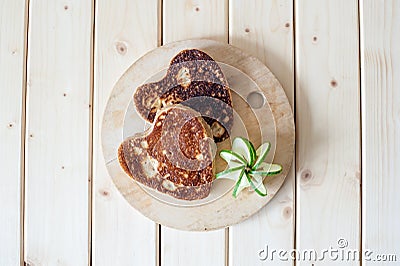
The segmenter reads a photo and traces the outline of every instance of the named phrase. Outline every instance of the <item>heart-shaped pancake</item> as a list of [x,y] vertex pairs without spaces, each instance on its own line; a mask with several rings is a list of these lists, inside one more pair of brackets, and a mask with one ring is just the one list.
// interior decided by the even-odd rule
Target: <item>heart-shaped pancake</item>
[[187,107],[180,105],[175,105],[164,108],[157,113],[150,128],[143,133],[139,133],[123,141],[118,150],[118,158],[121,165],[125,172],[135,180],[142,184],[179,199],[190,200],[200,199],[208,196],[214,176],[213,171],[213,142],[209,126],[204,121],[199,113]]
[[208,54],[196,49],[191,49],[187,50],[183,50],[172,59],[166,74],[160,81],[145,84],[138,87],[134,95],[134,101],[137,112],[147,121],[153,122],[157,111],[167,106],[180,103],[193,109],[199,112],[207,123],[211,128],[213,138],[217,142],[222,141],[229,137],[233,122],[233,115],[231,93],[226,79],[219,65]]

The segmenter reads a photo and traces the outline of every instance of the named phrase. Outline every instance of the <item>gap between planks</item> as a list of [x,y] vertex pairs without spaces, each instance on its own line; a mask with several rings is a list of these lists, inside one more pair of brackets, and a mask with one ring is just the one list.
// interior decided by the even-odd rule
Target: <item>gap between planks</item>
[[359,103],[360,101],[359,108],[359,117],[360,139],[359,145],[360,149],[359,157],[360,167],[359,169],[360,173],[360,196],[359,225],[359,234],[360,238],[359,247],[359,258],[360,266],[362,266],[363,260],[362,251],[363,253],[363,239],[362,234],[363,230],[362,226],[363,226],[362,218],[363,212],[363,201],[362,180],[363,174],[362,169],[363,171],[363,147],[362,143],[363,143],[362,135],[363,125],[362,120],[363,114],[362,112],[364,99],[363,101],[362,84],[362,66],[364,65],[364,61],[362,55],[363,50],[364,52],[363,38],[362,38],[364,30],[363,27],[363,0],[357,0],[358,12],[358,39],[359,48],[358,46],[359,52],[359,69],[358,73],[359,77]]
[[158,26],[157,33],[158,37],[157,41],[157,45],[158,47],[163,45],[163,0],[158,0],[157,7],[157,15],[158,19],[157,28]]
[[[292,5],[293,6],[292,13],[292,25],[293,29],[292,34],[292,38],[293,56],[292,54],[293,62],[293,99],[292,103],[293,105],[292,110],[294,118],[295,129],[296,129],[296,123],[297,119],[296,114],[296,96],[297,76],[296,53],[297,49],[296,44],[296,21],[297,1],[293,0]],[[294,214],[293,223],[293,249],[297,251],[297,186],[298,184],[296,176],[297,174],[297,135],[295,130],[295,137],[294,156],[292,164],[294,179],[294,186],[293,190],[294,194],[293,207],[293,216]],[[296,266],[297,264],[297,259],[293,260],[293,265]]]
[[92,22],[91,28],[90,53],[90,84],[89,107],[89,142],[88,157],[89,161],[88,178],[88,217],[88,265],[92,265],[93,257],[93,251],[92,247],[93,233],[92,231],[93,227],[93,200],[94,202],[93,193],[93,184],[94,152],[93,141],[94,143],[94,82],[95,60],[95,45],[96,9],[96,0],[92,0],[91,20]]
[[26,136],[26,125],[27,109],[26,102],[28,90],[27,74],[28,60],[29,21],[30,0],[25,0],[24,21],[24,36],[23,67],[22,88],[22,100],[21,123],[21,133],[20,172],[20,232],[20,266],[25,264],[24,258],[25,258],[24,246],[25,232],[24,222],[25,224],[25,158]]

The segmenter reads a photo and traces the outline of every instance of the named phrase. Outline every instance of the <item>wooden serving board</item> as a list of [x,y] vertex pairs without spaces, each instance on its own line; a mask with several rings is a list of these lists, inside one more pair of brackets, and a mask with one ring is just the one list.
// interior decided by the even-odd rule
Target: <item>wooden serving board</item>
[[[108,171],[116,186],[128,202],[144,215],[156,222],[176,229],[196,231],[212,230],[236,224],[251,216],[265,206],[279,190],[291,166],[294,150],[295,135],[293,114],[290,105],[283,89],[270,70],[257,59],[244,53],[239,49],[233,46],[209,40],[198,39],[171,43],[151,51],[134,63],[124,74],[116,84],[111,94],[103,117],[102,136],[102,148]],[[232,136],[239,135],[247,137],[257,146],[268,139],[272,144],[272,149],[266,161],[282,164],[283,170],[282,174],[264,180],[269,195],[262,198],[253,192],[245,190],[235,199],[230,193],[219,192],[215,199],[203,201],[199,204],[194,203],[182,204],[174,204],[158,199],[128,176],[121,168],[117,159],[117,150],[127,133],[127,121],[134,127],[143,128],[144,121],[136,114],[131,115],[132,109],[132,97],[136,88],[167,68],[171,59],[183,49],[197,48],[207,53],[219,63],[227,79],[232,91],[233,105],[236,115]],[[226,166],[217,156],[216,164],[217,172],[222,170]],[[230,139],[218,145],[219,149],[230,146]],[[215,184],[215,191],[221,190],[221,185]]]

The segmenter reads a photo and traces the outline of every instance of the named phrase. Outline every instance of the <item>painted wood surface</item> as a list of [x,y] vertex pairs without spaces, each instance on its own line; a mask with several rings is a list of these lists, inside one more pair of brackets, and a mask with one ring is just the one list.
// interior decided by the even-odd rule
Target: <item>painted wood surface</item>
[[[229,26],[230,44],[234,45],[255,56],[268,66],[281,83],[293,108],[294,92],[294,77],[293,24],[293,2],[284,0],[276,1],[240,1],[232,0],[229,4],[229,15],[230,19]],[[268,262],[274,265],[293,265],[293,260],[270,262],[271,256],[266,259],[266,253],[258,254],[268,245],[270,249],[278,249],[290,250],[294,248],[294,221],[295,199],[294,188],[295,183],[294,176],[294,164],[280,192],[258,213],[246,221],[230,228],[229,233],[229,258],[230,265],[264,265]]]
[[[296,118],[297,148],[296,155],[297,185],[296,246],[297,250],[314,249],[319,252],[330,247],[339,248],[338,241],[342,237],[348,244],[348,248],[355,249],[360,248],[360,117],[358,17],[358,2],[345,0],[333,1],[303,0],[305,1],[295,1],[296,33]],[[328,259],[322,265],[359,265],[359,261],[332,261]],[[299,260],[296,265],[308,265],[321,262]]]
[[17,265],[20,263],[21,249],[21,192],[22,181],[21,172],[21,147],[23,139],[23,130],[24,126],[23,111],[25,60],[25,21],[26,17],[24,0],[17,1],[0,1],[0,140],[0,213],[0,265]]
[[[363,265],[395,265],[396,262],[388,262],[394,257],[377,257],[377,255],[396,255],[398,264],[400,257],[400,230],[398,230],[400,196],[397,190],[400,186],[399,174],[400,170],[400,93],[399,89],[400,81],[400,41],[399,37],[400,27],[400,1],[380,1],[364,0],[361,7],[362,47],[361,53],[362,67],[362,125],[363,133],[362,138],[363,142],[362,151],[363,166],[362,170],[363,178],[362,194],[363,217],[362,222],[363,238],[362,247],[365,252],[363,258]],[[383,259],[389,261],[384,263]]]
[[93,265],[155,265],[157,257],[156,246],[156,224],[142,215],[130,206],[115,187],[107,171],[101,148],[101,128],[104,109],[113,86],[128,67],[140,56],[157,46],[158,23],[157,18],[157,0],[145,1],[131,1],[119,0],[117,1],[96,1],[95,41],[94,123],[94,170],[93,174],[94,186],[93,195],[94,199],[93,220]]
[[25,212],[25,261],[31,265],[87,265],[89,260],[88,244],[89,240],[89,181],[89,133],[91,57],[92,6],[90,1],[83,2],[78,0],[66,2],[39,0],[30,2],[27,76],[28,80],[27,95],[27,120]]
[[[227,42],[228,38],[228,19],[227,14],[228,10],[227,1],[223,0],[211,1],[213,0],[197,0],[193,1],[185,0],[163,0],[163,44],[186,39],[201,38],[213,39],[217,41]],[[166,266],[174,266],[185,265],[189,260],[192,265],[224,265],[226,257],[225,254],[225,230],[223,229],[214,232],[206,233],[200,237],[198,233],[184,232],[180,232],[166,227],[162,227],[161,236],[161,265]],[[194,246],[199,247],[194,255],[192,252],[182,252],[178,255],[179,250],[184,250]],[[209,250],[213,250],[213,257],[210,256]],[[214,251],[219,249],[219,253]]]

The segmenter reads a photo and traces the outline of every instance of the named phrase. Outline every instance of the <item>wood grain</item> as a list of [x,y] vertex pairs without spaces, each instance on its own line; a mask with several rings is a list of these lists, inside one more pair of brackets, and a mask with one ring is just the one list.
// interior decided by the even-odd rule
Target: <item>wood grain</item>
[[89,164],[89,126],[91,35],[92,6],[90,1],[84,2],[77,0],[66,3],[46,0],[30,1],[30,11],[28,59],[27,134],[25,225],[25,261],[31,265],[87,265],[89,260],[88,245],[88,226],[89,186],[88,182]]
[[93,264],[98,265],[156,265],[156,224],[143,216],[130,206],[115,187],[106,169],[101,149],[100,137],[104,108],[114,84],[127,68],[140,56],[157,46],[157,0],[145,1],[138,1],[120,0],[116,1],[97,1],[96,16],[95,67],[94,106],[94,201],[93,222]]
[[[348,248],[355,249],[360,248],[360,150],[359,65],[358,14],[358,2],[345,0],[320,1],[316,0],[296,1],[296,82],[297,158],[297,224],[296,246],[297,250],[312,249],[319,251],[331,247],[338,248],[338,238],[344,238],[348,243]],[[359,265],[359,261],[332,261],[326,260],[323,265]],[[296,265],[309,265],[315,261],[299,261]]]
[[161,241],[161,255],[162,265],[171,265],[175,266],[184,265],[210,265],[214,266],[225,265],[225,252],[224,229],[210,232],[188,232],[162,227]]
[[[255,56],[267,65],[281,83],[292,106],[294,98],[294,72],[293,65],[294,61],[293,46],[293,1],[282,0],[276,1],[261,1],[231,0],[229,6],[229,27],[230,43]],[[230,227],[229,245],[230,265],[264,265],[271,257],[264,261],[259,258],[258,253],[267,245],[271,248],[289,250],[294,249],[294,211],[295,207],[294,200],[294,166],[291,170],[279,192],[270,203],[254,216],[240,224]],[[285,261],[274,261],[272,265],[293,265],[292,260]]]
[[362,152],[363,166],[362,170],[363,220],[362,226],[363,232],[363,241],[362,246],[364,251],[372,251],[373,253],[364,254],[362,264],[367,265],[382,265],[397,264],[392,262],[373,261],[378,254],[397,255],[397,262],[400,257],[400,233],[398,226],[400,215],[396,210],[400,204],[400,196],[397,190],[400,186],[399,174],[400,170],[400,93],[399,89],[400,81],[400,41],[398,33],[400,32],[400,1],[378,1],[364,0],[361,7],[362,17],[362,58],[362,125],[363,133]]
[[24,0],[16,1],[0,1],[0,139],[1,143],[0,154],[0,208],[1,212],[0,219],[0,265],[17,265],[20,263],[21,249],[21,227],[20,218],[22,210],[20,209],[21,203],[21,144],[24,121],[22,116],[24,96],[25,50],[25,23],[28,21],[25,19],[26,9]]
[[[227,42],[228,38],[228,24],[227,11],[228,13],[227,1],[223,0],[219,0],[215,1],[211,0],[183,0],[163,0],[163,39],[164,43],[195,38],[205,38],[212,39],[223,42]],[[184,232],[180,232],[166,227],[162,227],[161,250],[161,264],[164,266],[176,266],[185,265],[189,260],[192,265],[224,265],[225,257],[225,230],[222,229],[215,232],[204,234]],[[180,253],[181,257],[176,255],[179,250],[183,250],[195,245],[200,248],[196,249],[196,255],[189,252]],[[210,250],[213,250],[213,256],[210,256]]]
[[226,0],[163,0],[163,44],[188,39],[205,38],[223,42],[228,42],[228,6]]
[[[91,240],[88,232],[90,190],[88,180],[93,180],[93,265],[157,265],[158,242],[156,224],[135,210],[126,200],[149,204],[148,208],[154,210],[161,206],[143,201],[129,189],[121,195],[106,169],[101,146],[101,129],[104,110],[114,84],[132,63],[160,43],[162,35],[164,43],[193,38],[206,38],[233,44],[259,59],[268,66],[282,84],[291,104],[296,103],[297,129],[296,186],[293,169],[279,192],[264,209],[242,223],[229,228],[229,246],[223,229],[207,233],[187,232],[161,227],[161,265],[228,265],[262,265],[270,263],[258,260],[258,252],[268,244],[270,248],[290,250],[294,241],[298,250],[314,248],[318,251],[336,245],[339,238],[346,238],[351,249],[374,250],[370,257],[363,256],[362,265],[380,265],[384,263],[371,261],[377,253],[400,255],[397,207],[400,203],[400,197],[396,191],[400,185],[397,176],[399,171],[400,95],[397,88],[400,83],[400,5],[398,1],[352,0],[274,0],[270,1],[218,0],[132,0],[100,1],[0,0],[0,240],[0,265],[19,265],[21,256],[28,265],[88,265],[91,257],[88,248]],[[30,15],[27,85],[27,116],[25,125],[23,112],[24,108],[25,34],[29,1]],[[25,224],[20,224],[22,177],[24,165],[26,169]],[[296,265],[360,265],[356,262],[328,261],[297,261]],[[358,16],[358,1],[361,6],[361,115],[360,106]],[[93,176],[89,176],[90,170],[90,130],[93,130]],[[296,75],[293,67],[293,25],[296,24]],[[93,11],[96,17],[95,51],[91,50]],[[291,261],[274,260],[270,265],[291,265]],[[294,188],[297,188],[297,217],[294,208]],[[362,119],[362,155],[360,151],[360,115]],[[90,129],[90,108],[93,108],[93,129]],[[25,166],[21,148],[26,139]],[[94,92],[91,96],[91,75],[94,75]],[[25,240],[21,241],[21,227],[25,227]],[[172,210],[171,217],[181,215],[185,213]],[[95,64],[93,73],[90,66],[93,53]],[[180,224],[193,228],[200,228],[195,224]],[[294,96],[294,80],[296,76],[296,100]],[[297,218],[297,234],[292,230]],[[360,176],[363,180],[360,200]],[[361,222],[360,209],[361,199],[363,208]],[[219,219],[231,216],[224,212]],[[117,184],[129,188],[131,183]],[[206,213],[204,209],[198,209],[198,214]],[[359,237],[362,223],[362,243]],[[294,8],[296,21],[291,17]],[[229,250],[229,261],[224,257]],[[120,168],[115,164],[114,173]],[[238,210],[247,216],[246,210]],[[360,173],[361,154],[363,163]]]

